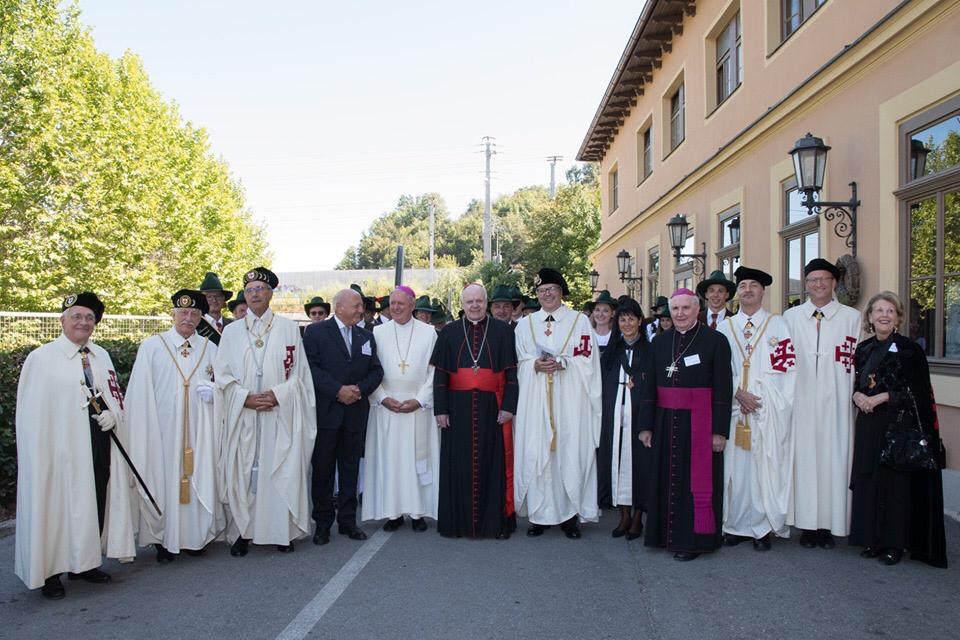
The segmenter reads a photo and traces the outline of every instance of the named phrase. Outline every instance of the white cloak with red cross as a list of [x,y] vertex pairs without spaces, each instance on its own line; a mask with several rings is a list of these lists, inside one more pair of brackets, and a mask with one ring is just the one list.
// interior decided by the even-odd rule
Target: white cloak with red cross
[[[540,310],[520,320],[515,330],[518,365],[519,401],[514,425],[515,497],[518,514],[528,518],[534,524],[548,525],[559,524],[575,516],[582,522],[598,520],[596,450],[599,442],[601,407],[600,357],[594,332],[587,317],[562,304],[558,309],[551,312]],[[553,374],[552,385],[548,384],[548,375],[534,370],[534,361],[544,352],[556,357],[563,369]],[[554,433],[556,446],[551,450]]]
[[[761,409],[746,416],[742,415],[739,402],[735,399],[732,404],[730,435],[725,449],[724,474],[724,533],[760,538],[772,532],[781,537],[790,536],[786,521],[792,489],[793,469],[793,438],[791,423],[796,375],[795,349],[786,323],[780,315],[772,315],[762,308],[749,317],[742,311],[726,320],[718,328],[727,338],[731,346],[734,392],[742,386],[761,399]],[[750,451],[736,445],[736,424],[745,420],[751,431]],[[743,385],[744,363],[748,343],[753,346],[746,386]],[[750,330],[746,328],[748,320],[754,325]]]
[[818,334],[814,305],[809,301],[785,312],[784,317],[794,341],[797,363],[795,406],[792,422],[795,441],[794,470],[794,486],[787,523],[808,530],[826,529],[838,536],[847,536],[851,504],[849,486],[852,458],[854,406],[851,400],[854,383],[854,353],[860,333],[860,314],[854,309],[833,300],[820,309],[823,314]]

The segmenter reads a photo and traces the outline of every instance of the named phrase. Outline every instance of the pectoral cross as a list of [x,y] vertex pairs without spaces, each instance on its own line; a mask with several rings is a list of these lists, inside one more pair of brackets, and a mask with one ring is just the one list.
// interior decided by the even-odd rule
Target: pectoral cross
[[675,362],[669,365],[665,370],[667,371],[667,377],[671,379],[673,375],[678,369]]
[[475,376],[478,372],[480,368],[478,364],[476,363],[475,363],[472,365],[472,369]]
[[401,368],[401,374],[405,374],[406,370],[410,365],[403,360],[402,359],[398,365],[399,368]]

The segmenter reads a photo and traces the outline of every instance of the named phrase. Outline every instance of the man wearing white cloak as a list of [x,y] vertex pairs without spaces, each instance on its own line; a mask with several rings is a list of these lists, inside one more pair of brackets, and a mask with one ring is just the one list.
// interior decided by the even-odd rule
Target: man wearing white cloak
[[599,517],[595,452],[599,443],[601,412],[601,379],[596,339],[586,316],[564,305],[561,297],[570,293],[563,276],[553,269],[543,268],[534,281],[541,309],[521,320],[515,330],[518,365],[519,400],[515,422],[514,452],[515,460],[515,498],[519,515],[528,517],[531,524],[527,535],[540,536],[549,525],[560,524],[567,538],[580,538],[579,522],[596,522]]
[[857,311],[838,302],[832,295],[840,272],[836,266],[824,259],[817,258],[808,263],[804,269],[806,289],[810,297],[805,303],[787,310],[784,315],[796,348],[797,374],[795,405],[804,409],[793,413],[792,425],[795,441],[793,492],[787,523],[801,529],[800,544],[806,548],[834,548],[834,535],[847,537],[851,503],[849,487],[851,475],[854,409],[851,399],[854,386],[854,354],[860,331],[860,316]]
[[273,313],[269,306],[273,290],[278,284],[277,275],[264,267],[257,267],[244,276],[244,295],[249,308],[245,318],[225,327],[214,367],[216,386],[222,390],[224,422],[222,463],[224,500],[229,505],[231,520],[226,534],[232,542],[231,555],[246,556],[249,543],[277,545],[280,552],[293,552],[293,541],[308,536],[310,531],[310,505],[307,476],[316,433],[315,399],[311,375],[296,322]]
[[108,434],[114,428],[121,440],[126,440],[122,396],[115,368],[108,353],[89,339],[103,314],[104,305],[94,293],[86,292],[67,296],[62,305],[62,336],[30,353],[22,368],[17,391],[16,430],[18,468],[15,555],[15,572],[31,590],[42,587],[42,594],[49,599],[61,599],[66,595],[59,574],[70,571],[70,578],[95,583],[108,583],[112,577],[99,569],[103,553],[112,558],[127,559],[135,556],[128,468]]
[[434,369],[429,362],[438,334],[431,326],[411,318],[416,295],[409,287],[399,286],[390,294],[390,313],[392,320],[374,327],[374,334],[384,375],[381,384],[370,397],[371,406],[366,433],[364,483],[365,488],[362,512],[362,520],[389,519],[383,529],[391,531],[402,526],[404,515],[411,516],[414,531],[425,531],[427,527],[424,517],[437,518],[439,463],[439,434],[434,422],[432,406]]
[[140,546],[155,545],[157,562],[170,563],[181,549],[192,555],[198,555],[206,545],[221,533],[225,524],[216,484],[220,449],[221,421],[215,418],[213,372],[218,346],[196,332],[207,306],[207,300],[203,292],[181,289],[171,296],[174,326],[167,331],[150,337],[140,345],[127,389],[127,421],[130,431],[130,456],[164,515],[159,515],[149,499],[140,494],[138,538]]
[[718,328],[730,342],[735,395],[731,417],[730,444],[725,449],[724,474],[724,510],[723,527],[725,545],[733,546],[746,539],[753,539],[754,550],[765,551],[771,548],[770,533],[783,537],[789,536],[786,518],[792,488],[793,438],[790,424],[796,374],[796,361],[793,344],[786,324],[781,316],[768,313],[761,305],[765,288],[772,283],[772,277],[762,271],[741,266],[735,273],[740,304],[740,312],[721,323]]

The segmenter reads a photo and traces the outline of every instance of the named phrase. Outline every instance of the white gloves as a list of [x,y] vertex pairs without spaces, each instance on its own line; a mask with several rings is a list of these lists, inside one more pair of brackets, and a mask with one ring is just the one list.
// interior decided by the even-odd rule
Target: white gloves
[[115,428],[117,423],[116,418],[110,410],[106,410],[96,415],[96,420],[101,428],[101,431],[105,432]]
[[196,392],[201,401],[208,404],[213,403],[214,388],[213,384],[208,381],[202,380],[197,383]]

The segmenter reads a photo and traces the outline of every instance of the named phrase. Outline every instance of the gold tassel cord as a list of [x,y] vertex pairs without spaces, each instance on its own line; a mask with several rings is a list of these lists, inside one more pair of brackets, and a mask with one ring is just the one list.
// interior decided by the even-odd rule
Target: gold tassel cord
[[554,418],[553,395],[553,373],[547,375],[547,399],[549,420],[552,436],[550,446],[550,451],[556,451],[557,439],[557,431]]

